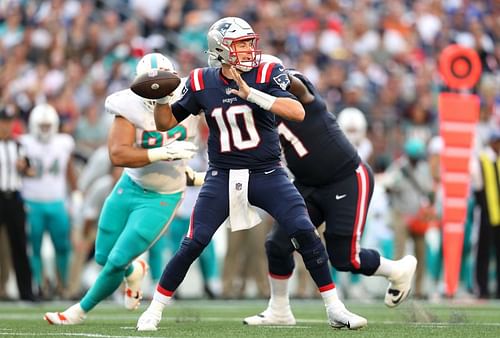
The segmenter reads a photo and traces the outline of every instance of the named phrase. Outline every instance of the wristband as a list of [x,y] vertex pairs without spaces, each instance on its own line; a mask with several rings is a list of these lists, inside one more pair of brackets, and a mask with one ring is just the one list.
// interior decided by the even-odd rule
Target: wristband
[[278,98],[276,97],[268,94],[254,88],[250,88],[250,92],[246,100],[248,101],[256,104],[265,110],[269,111],[276,100]]
[[151,163],[154,162],[159,161],[164,159],[164,151],[161,146],[156,148],[152,148],[147,150],[147,154],[148,158]]

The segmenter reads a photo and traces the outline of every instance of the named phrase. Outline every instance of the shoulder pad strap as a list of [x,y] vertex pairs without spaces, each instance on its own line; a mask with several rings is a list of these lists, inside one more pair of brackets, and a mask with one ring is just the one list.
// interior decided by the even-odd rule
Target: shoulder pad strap
[[271,63],[263,62],[265,63],[260,63],[257,73],[256,83],[268,83],[270,79],[275,63]]
[[194,91],[199,91],[204,89],[205,87],[203,77],[203,68],[195,68],[197,69],[192,70],[189,77],[190,81],[191,89]]

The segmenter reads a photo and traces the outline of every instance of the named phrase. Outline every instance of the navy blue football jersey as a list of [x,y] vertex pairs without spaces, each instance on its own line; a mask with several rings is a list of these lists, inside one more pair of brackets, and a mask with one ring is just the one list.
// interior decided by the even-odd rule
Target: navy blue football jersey
[[340,128],[334,115],[327,110],[326,104],[310,81],[298,72],[290,72],[297,78],[305,84],[308,89],[315,98],[311,103],[303,104],[306,113],[303,121],[299,123],[282,119],[277,116],[278,129],[287,165],[298,183],[311,186],[318,186],[334,182],[351,174],[359,165],[361,161],[354,146],[350,143]]
[[[209,164],[214,167],[225,169],[262,169],[279,165],[281,151],[274,113],[272,113],[231,93],[230,90],[237,88],[236,82],[223,76],[220,68],[200,68],[192,71],[187,81],[181,98],[172,105],[172,112],[179,122],[190,114],[196,115],[204,111],[209,130],[208,146]],[[270,63],[261,63],[258,67],[240,74],[249,86],[277,97],[295,97],[287,91],[290,81],[283,67]]]

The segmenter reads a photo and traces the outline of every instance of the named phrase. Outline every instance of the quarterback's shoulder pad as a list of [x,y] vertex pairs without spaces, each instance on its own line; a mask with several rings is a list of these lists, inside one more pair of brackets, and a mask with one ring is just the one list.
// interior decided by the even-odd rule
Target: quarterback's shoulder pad
[[257,70],[257,77],[255,80],[256,83],[269,83],[273,77],[281,73],[285,73],[285,67],[282,65],[278,63],[268,62],[261,62],[258,67]]
[[271,86],[279,86],[282,90],[286,91],[290,84],[290,80],[288,74],[288,72],[283,65],[275,63],[267,63],[265,62],[260,64],[258,69],[257,76],[257,83],[267,83]]
[[205,73],[211,68],[196,68],[190,72],[188,79],[188,83],[192,91],[200,91],[204,89],[205,89]]

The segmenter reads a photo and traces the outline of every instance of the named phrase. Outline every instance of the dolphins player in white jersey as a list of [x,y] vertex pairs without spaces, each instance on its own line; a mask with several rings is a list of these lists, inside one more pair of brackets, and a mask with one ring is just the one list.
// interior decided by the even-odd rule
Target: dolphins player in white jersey
[[67,286],[68,278],[69,258],[71,250],[70,235],[70,219],[65,203],[67,199],[68,182],[71,190],[78,194],[76,182],[76,177],[72,159],[72,154],[75,144],[73,138],[68,134],[58,133],[59,125],[59,118],[55,109],[50,104],[39,104],[31,111],[29,119],[29,133],[21,136],[20,141],[24,147],[35,171],[34,177],[24,177],[22,191],[22,195],[26,202],[27,214],[27,219],[29,226],[29,241],[31,248],[31,265],[34,279],[40,296],[43,298],[49,295],[43,293],[43,268],[41,254],[42,239],[45,231],[49,232],[55,250],[58,290],[62,294]]
[[[87,313],[116,290],[124,280],[126,285],[125,294],[125,307],[130,310],[136,309],[142,297],[141,283],[148,268],[147,264],[138,257],[154,244],[157,239],[166,231],[181,202],[186,185],[186,160],[195,155],[197,148],[192,142],[197,134],[198,118],[187,119],[176,128],[166,132],[156,131],[153,113],[154,101],[144,99],[133,93],[129,88],[112,94],[106,98],[105,110],[115,116],[108,138],[108,145],[111,162],[116,166],[125,167],[123,174],[106,200],[99,219],[95,249],[95,261],[103,267],[94,284],[79,302],[63,312],[47,312],[43,318],[50,324],[63,325],[72,325],[82,323]],[[152,53],[144,56],[139,62],[136,68],[137,75],[157,69],[174,71],[174,67],[168,58],[158,53]],[[168,100],[173,101],[180,96],[183,83],[170,96]]]

